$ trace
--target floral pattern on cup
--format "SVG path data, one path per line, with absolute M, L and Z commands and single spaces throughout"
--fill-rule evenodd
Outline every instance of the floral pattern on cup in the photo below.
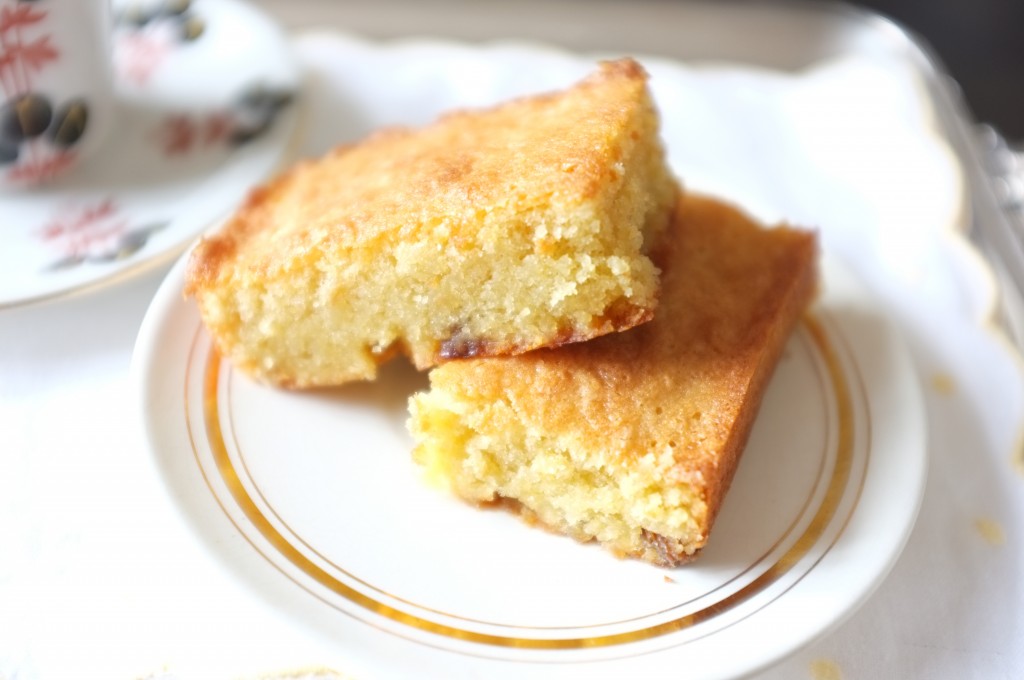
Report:
M 55 250 L 59 256 L 44 270 L 59 271 L 87 263 L 100 263 L 120 261 L 140 251 L 154 234 L 167 226 L 168 221 L 135 220 L 111 195 L 99 200 L 82 204 L 68 204 L 61 207 L 51 219 L 36 232 L 39 239 Z M 188 154 L 214 148 L 236 148 L 254 141 L 270 130 L 281 111 L 291 104 L 295 96 L 292 91 L 257 84 L 246 88 L 223 109 L 197 114 L 177 113 L 169 114 L 154 134 L 163 156 L 170 157 Z
M 39 237 L 60 254 L 47 268 L 48 272 L 62 270 L 85 263 L 102 263 L 125 259 L 142 249 L 153 234 L 166 227 L 168 221 L 159 221 L 137 224 L 118 204 L 114 198 L 108 197 L 97 202 L 84 204 L 71 204 L 60 207 L 53 218 L 38 231 Z
M 283 109 L 292 103 L 294 96 L 293 91 L 269 88 L 263 85 L 256 85 L 246 89 L 229 104 L 225 109 L 197 114 L 178 113 L 167 116 L 156 131 L 155 137 L 165 156 L 179 156 L 203 149 L 226 146 L 237 147 L 251 142 L 265 134 L 272 126 Z
M 85 98 L 77 97 L 62 101 L 54 101 L 44 93 L 35 90 L 34 86 L 37 75 L 61 59 L 61 50 L 47 29 L 48 11 L 44 3 L 25 0 L 0 0 L 0 92 L 3 96 L 0 106 L 0 170 L 12 184 L 30 185 L 52 178 L 74 163 L 76 153 L 74 147 L 82 137 L 88 124 L 89 105 Z
M 119 77 L 124 81 L 137 85 L 144 85 L 178 46 L 197 41 L 206 31 L 206 22 L 196 13 L 191 0 L 165 0 L 155 5 L 134 4 L 123 8 L 114 17 L 114 61 Z
M 290 101 L 300 93 L 304 81 L 288 35 L 264 11 L 238 0 L 66 0 L 0 0 L 0 17 L 4 28 L 0 48 L 3 78 L 0 82 L 0 114 L 11 98 L 23 94 L 20 57 L 26 57 L 32 84 L 27 93 L 45 94 L 49 101 L 25 100 L 8 108 L 8 127 L 23 135 L 25 118 L 47 128 L 30 141 L 35 155 L 57 142 L 69 143 L 76 132 L 70 123 L 55 128 L 53 117 L 88 123 L 81 140 L 52 155 L 53 172 L 71 166 L 55 183 L 11 182 L 10 173 L 28 158 L 25 145 L 2 149 L 7 158 L 0 162 L 0 279 L 0 308 L 29 304 L 143 270 L 184 249 L 193 238 L 235 206 L 252 187 L 266 180 L 288 159 L 298 118 Z M 132 33 L 160 33 L 185 24 L 188 30 L 169 42 L 171 48 L 151 66 L 149 79 L 140 84 L 125 79 L 117 64 L 117 41 Z M 126 3 L 160 9 L 160 17 L 121 14 Z M 69 115 L 57 112 L 66 103 Z M 40 176 L 50 173 L 41 165 Z
M 59 208 L 50 220 L 35 232 L 38 238 L 58 253 L 58 257 L 44 269 L 50 272 L 61 271 L 87 263 L 93 264 L 120 261 L 137 253 L 146 245 L 152 235 L 166 227 L 169 221 L 136 220 L 120 205 L 113 195 L 85 203 L 67 204 Z M 169 158 L 217 148 L 237 148 L 258 139 L 271 129 L 280 113 L 294 101 L 295 94 L 290 90 L 272 88 L 259 84 L 246 88 L 222 109 L 201 113 L 169 113 L 155 132 L 154 137 L 162 154 Z

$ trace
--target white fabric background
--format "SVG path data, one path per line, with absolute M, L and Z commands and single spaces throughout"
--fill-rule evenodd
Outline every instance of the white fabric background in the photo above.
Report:
M 223 570 L 212 565 L 166 498 L 143 438 L 129 367 L 136 331 L 164 271 L 155 271 L 116 287 L 29 308 L 0 311 L 0 678 L 24 680 L 69 678 L 245 678 L 280 670 L 328 666 L 360 678 L 374 678 L 373 668 L 352 667 L 341 650 L 307 638 Z M 934 248 L 920 250 L 916 266 L 895 271 L 885 262 L 862 273 L 873 287 L 887 290 L 886 309 L 907 334 L 924 391 L 929 418 L 930 471 L 921 515 L 905 552 L 889 578 L 852 618 L 764 676 L 771 678 L 1024 678 L 1024 476 L 1012 459 L 1021 437 L 1022 367 L 983 324 L 990 302 L 973 259 L 942 230 L 927 236 Z M 814 211 L 793 187 L 758 187 L 754 168 L 742 193 L 759 213 Z M 783 114 L 835 82 L 836 73 L 879 77 L 887 71 L 840 65 L 778 105 Z M 854 241 L 866 248 L 884 244 L 885 235 L 825 235 L 839 249 Z M 925 113 L 901 109 L 901 75 L 896 73 L 889 112 L 902 121 Z M 775 191 L 794 190 L 790 201 L 771 202 Z M 708 188 L 724 180 L 706 173 Z M 308 48 L 304 58 L 315 61 L 319 52 Z M 198 648 L 206 665 L 196 666 Z

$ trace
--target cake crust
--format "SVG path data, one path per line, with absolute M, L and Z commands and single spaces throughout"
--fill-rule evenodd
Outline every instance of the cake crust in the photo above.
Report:
M 657 302 L 658 271 L 645 252 L 667 222 L 678 186 L 664 163 L 657 118 L 643 67 L 629 59 L 602 64 L 594 74 L 567 90 L 514 100 L 489 109 L 456 111 L 423 128 L 392 128 L 298 165 L 255 191 L 219 232 L 202 240 L 192 252 L 184 293 L 195 298 L 218 347 L 240 367 L 265 380 L 288 386 L 328 385 L 374 377 L 377 365 L 396 353 L 406 354 L 421 369 L 455 357 L 504 355 L 596 337 L 649 321 Z M 295 342 L 281 342 L 272 334 L 295 335 Z
M 659 254 L 665 270 L 660 307 L 653 322 L 629 331 L 554 350 L 538 350 L 518 357 L 460 362 L 431 370 L 431 390 L 412 397 L 410 428 L 418 443 L 414 455 L 430 474 L 469 501 L 486 503 L 502 497 L 512 498 L 543 524 L 582 540 L 598 539 L 616 552 L 668 566 L 687 562 L 704 546 L 744 448 L 767 383 L 788 335 L 815 293 L 817 277 L 817 242 L 814 233 L 782 227 L 764 229 L 736 208 L 708 197 L 683 196 Z

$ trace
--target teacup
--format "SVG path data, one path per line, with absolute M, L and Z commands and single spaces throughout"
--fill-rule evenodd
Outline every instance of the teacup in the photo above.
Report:
M 111 56 L 111 13 L 109 0 L 0 0 L 0 189 L 9 191 L 30 188 L 59 176 L 96 152 L 115 115 L 114 83 Z

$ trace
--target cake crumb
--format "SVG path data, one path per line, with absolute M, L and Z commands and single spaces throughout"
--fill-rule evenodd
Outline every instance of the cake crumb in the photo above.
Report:
M 931 386 L 937 393 L 943 396 L 948 396 L 953 395 L 956 391 L 956 384 L 952 376 L 946 373 L 940 373 L 932 374 L 931 381 Z
M 1011 462 L 1017 473 L 1018 473 L 1024 476 L 1024 432 L 1021 432 L 1018 436 Z
M 669 583 L 673 583 L 671 584 L 677 583 L 676 580 L 667 575 L 664 575 L 663 578 L 664 582 Z
M 994 546 L 1002 546 L 1005 542 L 1005 533 L 1001 525 L 997 522 L 989 518 L 981 517 L 975 520 L 975 527 L 979 534 L 990 544 Z
M 829 659 L 818 659 L 811 662 L 809 667 L 813 680 L 842 680 L 842 673 L 840 667 L 836 662 Z
M 323 668 L 312 668 L 308 669 L 266 674 L 258 676 L 258 680 L 351 680 L 351 676 L 339 672 L 331 669 Z

